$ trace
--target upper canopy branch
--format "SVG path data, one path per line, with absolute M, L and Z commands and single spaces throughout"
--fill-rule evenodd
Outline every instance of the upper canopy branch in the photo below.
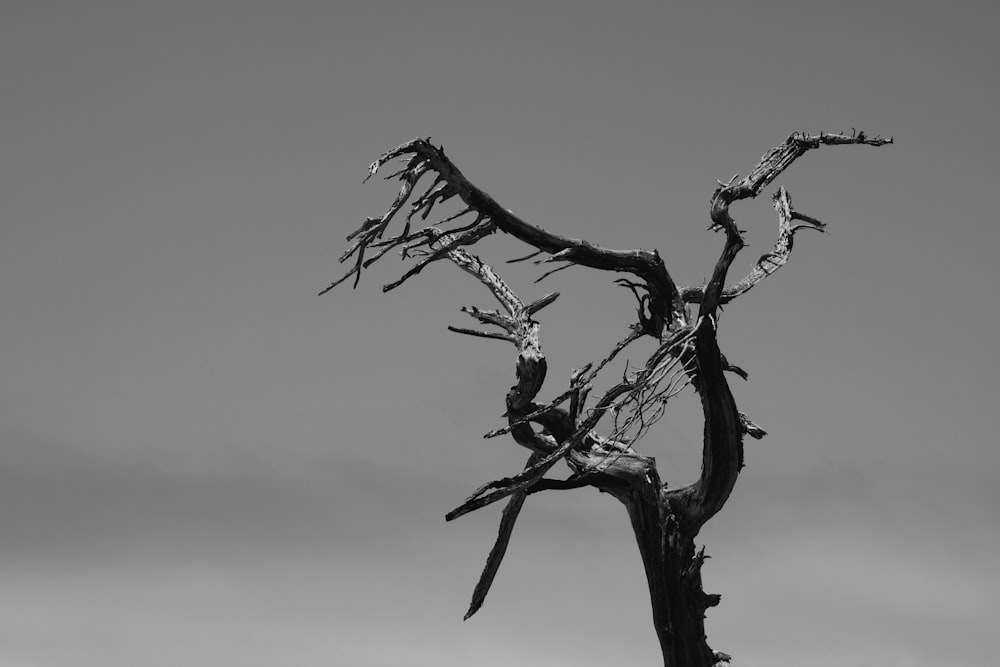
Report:
M 893 143 L 893 138 L 885 139 L 876 136 L 870 137 L 863 132 L 852 131 L 851 134 L 834 134 L 820 133 L 816 135 L 808 135 L 804 133 L 793 133 L 781 144 L 771 149 L 761 157 L 760 161 L 743 180 L 734 185 L 722 185 L 719 191 L 727 191 L 729 202 L 756 196 L 791 164 L 809 150 L 825 145 L 861 145 L 880 146 Z
M 664 326 L 669 326 L 684 313 L 683 302 L 658 253 L 641 249 L 622 251 L 603 248 L 587 241 L 560 236 L 525 221 L 501 206 L 489 195 L 471 183 L 439 148 L 424 139 L 414 139 L 384 154 L 369 167 L 369 178 L 386 163 L 397 158 L 409 158 L 406 166 L 388 177 L 396 177 L 404 183 L 399 194 L 385 214 L 379 218 L 370 218 L 347 239 L 356 241 L 341 258 L 341 262 L 356 256 L 353 267 L 325 291 L 355 274 L 355 285 L 361 271 L 392 248 L 404 246 L 408 252 L 423 247 L 429 254 L 419 264 L 398 280 L 383 289 L 392 289 L 430 263 L 446 256 L 448 251 L 461 245 L 470 245 L 498 228 L 541 251 L 554 255 L 554 259 L 592 268 L 632 273 L 643 280 L 650 294 L 650 309 L 652 316 L 649 333 L 659 336 Z M 412 218 L 418 212 L 424 220 L 435 205 L 449 200 L 457 196 L 466 206 L 459 215 L 476 214 L 475 222 L 465 227 L 447 232 L 421 230 L 411 231 Z M 383 240 L 383 236 L 394 217 L 409 200 L 417 182 L 428 172 L 435 174 L 435 179 L 427 191 L 413 202 L 404 227 L 399 235 Z M 365 252 L 371 248 L 379 248 L 375 258 L 364 260 Z M 452 238 L 448 246 L 439 245 L 440 237 L 446 234 Z
M 850 135 L 820 133 L 816 135 L 793 133 L 781 144 L 769 150 L 745 178 L 736 183 L 736 175 L 726 184 L 720 182 L 713 197 L 710 215 L 715 229 L 724 229 L 727 234 L 727 244 L 716 266 L 716 273 L 723 268 L 721 276 L 715 274 L 707 287 L 682 287 L 683 302 L 704 304 L 699 313 L 705 314 L 720 304 L 725 303 L 747 291 L 755 284 L 775 270 L 765 271 L 760 261 L 747 277 L 735 284 L 723 287 L 723 283 L 718 278 L 724 279 L 732 260 L 743 246 L 742 236 L 729 213 L 729 207 L 735 201 L 756 197 L 797 159 L 810 150 L 825 145 L 860 145 L 881 146 L 893 143 L 893 138 L 868 137 L 864 132 L 852 131 Z M 791 236 L 799 226 L 790 231 L 788 239 L 783 238 L 784 229 L 779 229 L 779 239 L 772 257 L 783 256 L 782 266 L 787 259 L 791 248 Z M 810 217 L 793 212 L 794 218 L 805 222 L 812 228 L 821 229 L 823 224 Z M 704 305 L 705 295 L 710 290 L 716 292 L 707 311 Z M 782 245 L 787 240 L 787 248 Z
M 780 187 L 773 197 L 774 206 L 779 218 L 779 234 L 773 250 L 760 256 L 748 274 L 742 279 L 725 287 L 721 295 L 721 303 L 726 303 L 748 291 L 758 283 L 775 272 L 789 260 L 795 232 L 803 228 L 816 230 L 821 232 L 825 231 L 825 224 L 816 219 L 801 213 L 792 208 L 790 196 L 784 187 Z M 691 303 L 700 303 L 704 296 L 704 287 L 682 286 L 681 291 L 683 301 Z M 791 224 L 796 220 L 802 224 Z

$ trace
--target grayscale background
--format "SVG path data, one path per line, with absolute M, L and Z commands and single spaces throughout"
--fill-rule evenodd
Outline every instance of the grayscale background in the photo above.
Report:
M 752 374 L 749 385 L 733 380 L 739 405 L 772 435 L 747 444 L 747 467 L 726 509 L 704 529 L 706 590 L 723 594 L 708 618 L 709 641 L 745 667 L 996 665 L 1000 548 L 996 259 L 1000 244 L 993 195 L 998 173 L 996 4 L 984 2 L 743 3 L 443 2 L 61 2 L 6 0 L 0 9 L 0 660 L 3 667 L 313 667 L 404 667 L 658 665 L 641 567 L 625 513 L 616 502 L 589 489 L 530 497 L 491 596 L 473 620 L 460 620 L 496 531 L 498 506 L 446 524 L 443 515 L 483 482 L 518 471 L 526 453 L 510 441 L 480 438 L 499 424 L 515 358 L 507 345 L 449 334 L 446 324 L 467 325 L 459 305 L 490 306 L 487 290 L 445 262 L 385 296 L 379 288 L 405 269 L 390 255 L 363 277 L 359 288 L 315 294 L 339 274 L 345 235 L 389 204 L 396 186 L 362 178 L 379 153 L 418 135 L 440 141 L 468 177 L 525 218 L 558 232 L 611 246 L 658 248 L 679 283 L 707 278 L 723 240 L 705 229 L 715 179 L 745 172 L 788 133 L 859 129 L 896 138 L 895 146 L 829 148 L 809 153 L 782 178 L 799 209 L 830 224 L 830 235 L 801 234 L 788 266 L 724 311 L 721 333 L 725 354 Z M 634 314 L 633 299 L 607 276 L 573 268 L 535 286 L 536 267 L 515 264 L 505 274 L 527 299 L 557 288 L 564 296 L 539 316 L 551 370 L 547 396 L 562 391 L 570 370 L 610 349 Z M 685 395 L 642 445 L 673 485 L 689 482 L 698 471 L 701 425 L 696 399 Z M 733 269 L 738 277 L 774 242 L 777 224 L 767 197 L 733 207 L 750 244 Z M 498 265 L 523 249 L 493 237 L 476 251 Z

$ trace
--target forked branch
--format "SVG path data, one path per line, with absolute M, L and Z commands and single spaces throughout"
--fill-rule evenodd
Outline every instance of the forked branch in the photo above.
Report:
M 791 197 L 783 187 L 779 187 L 773 198 L 774 206 L 779 218 L 779 234 L 773 250 L 760 256 L 755 264 L 744 278 L 725 287 L 721 296 L 721 303 L 725 304 L 748 291 L 765 278 L 771 275 L 785 264 L 790 257 L 795 233 L 801 229 L 810 229 L 824 233 L 826 225 L 817 219 L 798 212 L 791 206 Z M 704 295 L 704 288 L 685 286 L 680 289 L 685 302 L 700 303 Z M 800 220 L 800 224 L 792 223 Z
M 793 133 L 781 144 L 769 150 L 745 178 L 736 183 L 736 175 L 727 183 L 720 182 L 714 195 L 711 209 L 712 229 L 725 229 L 727 234 L 737 237 L 726 248 L 720 261 L 724 260 L 728 251 L 734 256 L 742 246 L 742 236 L 729 214 L 729 207 L 735 201 L 756 197 L 797 159 L 810 150 L 825 145 L 867 145 L 877 147 L 893 143 L 893 138 L 868 137 L 864 132 L 852 131 L 852 134 L 829 134 L 807 135 L 803 133 Z M 748 276 L 734 284 L 721 288 L 721 284 L 716 284 L 714 289 L 720 289 L 717 302 L 724 304 L 743 294 L 786 262 L 790 254 L 794 232 L 804 226 L 821 231 L 826 226 L 814 218 L 791 211 L 792 219 L 806 223 L 788 228 L 779 220 L 779 237 L 773 252 L 762 256 Z M 683 286 L 681 290 L 683 300 L 688 303 L 702 303 L 706 291 L 705 287 Z M 724 268 L 727 272 L 731 258 L 722 266 L 717 264 L 716 269 Z M 780 189 L 774 207 L 779 208 L 777 201 L 784 189 Z M 787 207 L 791 210 L 789 198 Z
M 622 451 L 611 466 L 599 459 L 601 452 L 596 446 L 601 441 L 591 430 L 604 413 L 602 404 L 579 424 L 563 410 L 551 407 L 540 411 L 532 402 L 545 379 L 546 363 L 539 344 L 539 325 L 530 316 L 556 300 L 558 293 L 550 293 L 526 305 L 509 287 L 492 268 L 464 250 L 449 251 L 448 259 L 488 287 L 507 314 L 467 306 L 463 310 L 482 322 L 499 327 L 505 333 L 497 334 L 464 330 L 459 331 L 513 342 L 518 349 L 517 382 L 507 394 L 508 417 L 515 440 L 531 449 L 533 453 L 524 470 L 514 477 L 498 479 L 483 485 L 458 508 L 445 516 L 450 520 L 505 498 L 510 498 L 502 516 L 497 539 L 478 582 L 466 618 L 470 617 L 481 607 L 502 561 L 516 520 L 527 495 L 543 489 L 575 488 L 584 484 L 613 484 L 614 475 L 633 475 L 636 466 L 652 469 L 652 462 L 629 451 Z M 548 480 L 543 477 L 546 471 L 567 455 L 571 455 L 570 464 L 577 473 L 574 480 Z M 593 372 L 592 376 L 639 334 L 635 329 Z M 546 426 L 555 436 L 535 432 L 530 421 L 537 421 Z M 610 404 L 615 395 L 606 395 L 603 400 Z M 529 419 L 524 418 L 524 412 L 533 416 Z M 596 469 L 598 464 L 604 464 L 601 470 Z
M 735 177 L 727 184 L 720 184 L 713 197 L 710 212 L 713 228 L 725 231 L 726 241 L 708 284 L 700 294 L 699 325 L 695 345 L 698 377 L 695 386 L 701 398 L 705 423 L 702 468 L 699 480 L 694 484 L 674 492 L 674 497 L 686 510 L 686 519 L 695 527 L 701 526 L 722 508 L 731 493 L 743 464 L 743 433 L 756 434 L 760 427 L 749 428 L 750 422 L 738 410 L 724 374 L 726 366 L 717 342 L 718 308 L 725 300 L 727 275 L 732 262 L 744 245 L 742 234 L 729 212 L 732 202 L 755 197 L 797 159 L 811 149 L 826 145 L 863 145 L 880 146 L 893 142 L 855 131 L 851 134 L 793 134 L 782 144 L 768 151 L 746 177 L 738 182 Z M 794 213 L 787 195 L 782 188 L 775 199 L 779 215 L 779 239 L 774 256 L 775 268 L 787 261 L 794 231 L 790 220 L 798 219 L 815 228 L 822 228 L 822 223 Z M 742 293 L 771 273 L 758 263 L 754 270 L 730 292 L 730 298 L 738 292 Z

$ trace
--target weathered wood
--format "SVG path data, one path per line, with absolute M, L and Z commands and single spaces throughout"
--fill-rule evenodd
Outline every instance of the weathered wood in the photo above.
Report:
M 516 347 L 515 380 L 505 398 L 507 425 L 486 434 L 490 438 L 509 433 L 515 442 L 533 452 L 522 472 L 486 483 L 445 517 L 450 520 L 508 497 L 496 541 L 474 592 L 466 619 L 479 611 L 498 571 L 526 497 L 536 492 L 592 486 L 615 497 L 627 510 L 646 575 L 654 625 L 666 667 L 706 667 L 728 665 L 729 655 L 709 649 L 704 630 L 705 610 L 719 603 L 720 596 L 704 593 L 700 571 L 706 555 L 694 544 L 701 527 L 725 506 L 743 467 L 743 435 L 760 438 L 766 433 L 738 409 L 724 373 L 732 372 L 747 380 L 747 372 L 729 362 L 718 347 L 719 307 L 746 293 L 788 261 L 797 229 L 823 229 L 824 223 L 796 211 L 783 187 L 773 196 L 780 226 L 774 249 L 759 258 L 746 277 L 727 286 L 729 268 L 745 242 L 728 209 L 735 202 L 757 196 L 800 156 L 819 146 L 857 144 L 880 146 L 893 141 L 854 132 L 847 134 L 792 135 L 766 153 L 745 178 L 718 184 L 710 209 L 711 229 L 724 231 L 725 242 L 707 285 L 677 287 L 656 250 L 609 250 L 586 241 L 564 237 L 522 220 L 467 180 L 440 148 L 423 139 L 412 140 L 384 154 L 370 166 L 369 178 L 391 159 L 404 158 L 407 165 L 390 176 L 403 182 L 399 193 L 383 216 L 368 219 L 346 239 L 353 242 L 340 261 L 353 260 L 351 268 L 323 292 L 361 272 L 394 248 L 405 257 L 421 257 L 402 277 L 383 288 L 392 290 L 433 262 L 446 258 L 487 286 L 503 311 L 464 307 L 463 312 L 497 331 L 448 327 L 454 332 L 511 343 Z M 525 304 L 490 266 L 465 250 L 499 229 L 532 247 L 534 252 L 513 262 L 544 256 L 535 263 L 554 262 L 632 274 L 641 281 L 619 280 L 639 302 L 638 314 L 628 333 L 604 358 L 572 373 L 568 389 L 546 403 L 536 401 L 546 378 L 547 363 L 540 344 L 540 324 L 532 317 L 559 297 L 552 292 Z M 692 484 L 669 490 L 660 481 L 654 458 L 638 453 L 632 446 L 662 414 L 666 401 L 689 384 L 699 394 L 704 420 L 702 470 Z M 595 378 L 629 343 L 651 335 L 659 345 L 643 366 L 625 376 L 587 408 L 587 398 Z M 472 222 L 446 231 L 432 225 L 413 230 L 414 215 L 425 221 L 436 205 L 457 197 L 465 206 L 460 212 L 436 224 L 442 225 L 472 213 Z M 435 180 L 412 204 L 399 234 L 384 238 L 392 221 L 409 201 L 419 180 L 429 172 Z M 573 473 L 567 480 L 543 477 L 558 461 L 565 461 Z M 596 428 L 610 414 L 613 422 L 610 435 L 599 435 Z M 693 318 L 686 304 L 699 304 Z

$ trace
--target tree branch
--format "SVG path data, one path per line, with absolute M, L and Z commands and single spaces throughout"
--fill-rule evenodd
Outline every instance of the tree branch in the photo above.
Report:
M 520 475 L 489 482 L 478 489 L 458 508 L 445 517 L 450 520 L 508 496 L 510 499 L 503 513 L 497 539 L 475 589 L 466 619 L 472 616 L 482 605 L 502 561 L 517 518 L 527 495 L 544 489 L 573 488 L 589 484 L 615 489 L 620 483 L 615 476 L 634 476 L 645 481 L 655 471 L 652 460 L 641 457 L 625 448 L 612 461 L 599 449 L 573 451 L 582 441 L 597 442 L 590 430 L 604 412 L 600 403 L 589 419 L 578 425 L 565 411 L 552 411 L 538 417 L 557 437 L 538 434 L 527 423 L 519 422 L 518 415 L 534 407 L 532 401 L 544 381 L 546 366 L 538 341 L 538 324 L 531 319 L 531 315 L 556 300 L 558 293 L 550 293 L 526 305 L 489 266 L 462 249 L 454 249 L 447 255 L 454 263 L 486 285 L 508 314 L 468 307 L 462 310 L 482 321 L 499 326 L 508 333 L 502 334 L 448 328 L 464 333 L 512 341 L 518 346 L 517 374 L 518 382 L 507 394 L 508 419 L 521 424 L 513 432 L 514 439 L 534 452 Z M 570 464 L 578 473 L 568 480 L 547 480 L 542 476 L 554 463 L 571 454 Z M 601 364 L 600 368 L 629 343 L 640 335 L 636 327 Z M 574 383 L 585 372 L 574 373 Z M 591 454 L 604 455 L 600 461 Z M 614 396 L 605 396 L 609 403 Z
M 811 229 L 821 232 L 825 231 L 825 224 L 816 219 L 798 212 L 792 208 L 790 194 L 781 186 L 773 197 L 774 206 L 779 218 L 779 234 L 773 250 L 761 256 L 747 275 L 741 280 L 725 287 L 721 296 L 721 303 L 725 304 L 747 292 L 758 283 L 784 266 L 790 257 L 795 233 L 801 229 Z M 704 289 L 700 287 L 682 286 L 681 291 L 683 301 L 691 303 L 700 303 L 704 295 Z M 792 225 L 793 220 L 800 220 L 804 224 Z
M 729 202 L 758 196 L 760 192 L 797 159 L 810 150 L 825 145 L 867 145 L 877 147 L 893 143 L 893 138 L 883 139 L 877 136 L 869 137 L 863 132 L 852 131 L 851 135 L 820 133 L 814 136 L 803 133 L 793 133 L 781 144 L 771 149 L 763 155 L 760 161 L 742 181 L 735 185 L 722 186 L 719 191 L 728 191 L 731 195 Z
M 678 319 L 683 321 L 685 310 L 679 293 L 658 253 L 640 249 L 624 251 L 606 249 L 586 241 L 559 236 L 527 222 L 501 206 L 489 195 L 468 181 L 442 150 L 423 139 L 414 139 L 384 154 L 369 167 L 369 179 L 386 163 L 397 158 L 409 158 L 406 167 L 392 175 L 404 183 L 388 211 L 379 218 L 370 218 L 347 239 L 358 239 L 341 258 L 341 262 L 358 255 L 353 268 L 323 291 L 327 291 L 354 274 L 356 286 L 362 269 L 372 263 L 364 260 L 366 250 L 377 245 L 382 251 L 375 259 L 382 256 L 390 248 L 410 243 L 431 248 L 438 240 L 422 231 L 410 232 L 411 218 L 418 212 L 424 220 L 435 205 L 457 197 L 467 206 L 463 212 L 477 213 L 476 221 L 461 236 L 463 245 L 471 244 L 497 228 L 546 253 L 557 255 L 556 259 L 592 268 L 632 273 L 642 279 L 648 287 L 653 318 L 650 332 L 658 337 L 665 326 L 669 328 Z M 409 199 L 417 182 L 427 172 L 435 172 L 436 178 L 427 191 L 413 202 L 403 230 L 399 235 L 385 241 L 380 240 L 394 217 Z M 385 290 L 393 289 L 428 264 L 446 256 L 453 246 L 434 248 L 431 254 L 400 279 L 385 286 Z
M 478 337 L 500 340 L 517 344 L 514 338 L 508 335 L 492 332 L 482 331 L 451 326 L 449 325 L 447 329 L 453 332 Z
M 514 493 L 526 490 L 534 484 L 557 462 L 564 457 L 575 447 L 583 442 L 616 398 L 630 389 L 631 385 L 622 383 L 607 393 L 595 407 L 590 414 L 570 436 L 559 443 L 557 448 L 515 476 L 498 480 L 482 487 L 469 497 L 464 503 L 447 514 L 445 520 L 452 520 L 498 501 Z
M 592 485 L 593 476 L 584 474 L 585 475 L 574 475 L 567 479 L 560 479 L 542 478 L 526 491 L 529 495 L 548 490 L 569 490 L 581 488 Z
M 745 178 L 735 185 L 736 175 L 727 184 L 721 183 L 713 196 L 711 215 L 713 229 L 723 229 L 730 235 L 738 236 L 738 247 L 727 245 L 720 262 L 731 252 L 733 257 L 743 245 L 742 236 L 729 214 L 729 206 L 735 201 L 757 197 L 767 185 L 772 182 L 797 159 L 810 150 L 825 145 L 867 145 L 877 147 L 893 143 L 893 138 L 868 137 L 864 132 L 853 131 L 849 134 L 829 134 L 807 135 L 803 133 L 793 133 L 781 144 L 769 150 Z M 787 261 L 791 249 L 793 232 L 804 226 L 822 231 L 825 225 L 814 218 L 792 211 L 792 219 L 800 220 L 807 224 L 793 227 L 785 234 L 784 225 L 779 230 L 779 238 L 774 251 L 762 257 L 748 276 L 736 284 L 722 288 L 718 284 L 715 289 L 720 289 L 716 305 L 727 302 L 746 292 L 758 282 L 778 268 L 774 267 L 768 270 L 761 264 L 781 256 L 780 266 Z M 683 301 L 690 303 L 702 303 L 707 289 L 695 286 L 683 286 L 681 290 Z M 716 269 L 728 269 L 732 256 L 723 266 L 717 263 Z
M 587 417 L 578 421 L 575 415 L 554 408 L 540 411 L 533 402 L 544 381 L 547 365 L 539 343 L 539 326 L 531 317 L 532 313 L 554 301 L 558 294 L 549 294 L 525 306 L 493 269 L 460 248 L 448 254 L 452 261 L 486 285 L 509 313 L 509 317 L 473 308 L 465 309 L 479 319 L 501 327 L 512 337 L 518 347 L 517 370 L 517 383 L 508 391 L 506 403 L 510 431 L 517 442 L 540 454 L 540 458 L 517 475 L 487 483 L 470 496 L 463 504 L 445 516 L 449 521 L 509 496 L 526 490 L 539 481 L 550 467 L 579 447 L 572 465 L 578 470 L 628 476 L 635 474 L 635 469 L 651 466 L 651 462 L 636 455 L 627 448 L 619 448 L 613 461 L 599 446 L 603 441 L 591 432 L 619 396 L 633 389 L 635 384 L 626 380 L 609 390 L 589 412 Z M 623 348 L 641 335 L 636 327 L 593 372 L 599 370 Z M 557 437 L 537 434 L 525 418 L 527 414 L 550 430 L 559 432 Z M 575 375 L 571 391 L 580 392 L 585 386 L 578 381 L 584 372 Z
M 743 180 L 720 185 L 713 197 L 710 214 L 714 229 L 723 229 L 727 240 L 701 297 L 695 347 L 698 381 L 694 384 L 700 395 L 705 419 L 702 470 L 699 481 L 672 494 L 686 509 L 686 518 L 696 530 L 722 508 L 731 493 L 743 464 L 743 433 L 762 433 L 759 427 L 751 428 L 738 410 L 724 374 L 726 365 L 717 344 L 717 317 L 719 306 L 723 303 L 726 277 L 733 260 L 744 245 L 742 236 L 728 210 L 734 201 L 755 197 L 791 164 L 809 150 L 824 145 L 858 144 L 880 146 L 893 142 L 876 137 L 870 139 L 862 132 L 854 132 L 850 135 L 817 135 L 793 134 L 782 144 L 770 150 Z M 793 231 L 789 221 L 795 217 L 786 194 L 782 189 L 775 201 L 783 231 L 779 235 L 779 247 L 787 226 L 783 264 L 790 250 Z M 769 274 L 760 268 L 749 276 L 751 286 Z M 815 227 L 817 221 L 809 218 L 807 224 Z
M 646 335 L 639 325 L 634 324 L 625 338 L 618 342 L 608 355 L 595 366 L 591 362 L 574 372 L 570 384 L 570 388 L 545 405 L 536 408 L 516 421 L 510 422 L 508 426 L 493 430 L 485 434 L 483 438 L 493 438 L 510 432 L 515 428 L 543 416 L 586 389 L 604 367 L 614 359 L 626 346 Z
M 478 582 L 474 589 L 470 606 L 463 620 L 467 620 L 475 614 L 481 607 L 487 595 L 504 556 L 518 516 L 528 493 L 527 491 L 520 491 L 513 494 L 503 511 L 496 541 L 488 556 L 487 560 Z M 536 463 L 538 458 L 538 454 L 532 454 L 525 467 L 530 467 Z

